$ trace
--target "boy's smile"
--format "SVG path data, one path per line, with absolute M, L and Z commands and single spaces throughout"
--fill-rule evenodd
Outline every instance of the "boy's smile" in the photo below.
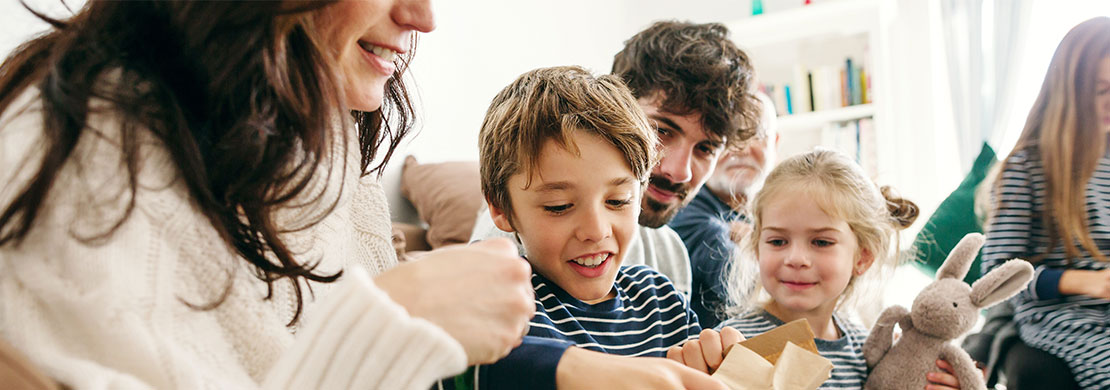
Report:
M 567 148 L 549 140 L 543 147 L 537 164 L 529 177 L 527 172 L 518 173 L 509 178 L 508 187 L 513 212 L 511 225 L 507 215 L 501 210 L 490 207 L 495 224 L 504 231 L 516 231 L 536 272 L 550 280 L 579 300 L 592 304 L 612 298 L 614 281 L 628 245 L 636 231 L 642 187 L 624 156 L 606 140 L 586 130 L 575 130 L 568 138 Z

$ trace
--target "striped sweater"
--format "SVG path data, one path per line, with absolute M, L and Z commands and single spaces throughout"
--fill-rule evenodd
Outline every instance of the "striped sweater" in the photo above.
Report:
M 571 341 L 579 347 L 618 355 L 663 357 L 670 347 L 680 345 L 688 339 L 697 337 L 701 330 L 695 315 L 689 306 L 684 295 L 677 291 L 668 278 L 646 265 L 622 266 L 615 280 L 616 298 L 595 304 L 587 304 L 573 297 L 561 288 L 540 275 L 534 274 L 532 280 L 536 296 L 536 313 L 531 321 L 529 335 Z
M 1040 157 L 1034 149 L 1016 152 L 1007 161 L 993 202 L 998 206 L 989 227 L 983 251 L 983 273 L 1012 258 L 1029 259 L 1043 255 L 1037 264 L 1035 278 L 1028 288 L 1012 299 L 1020 336 L 1028 345 L 1044 350 L 1066 361 L 1082 388 L 1110 389 L 1110 301 L 1086 296 L 1064 296 L 1059 293 L 1059 279 L 1065 269 L 1096 270 L 1106 269 L 1110 264 L 1097 261 L 1088 252 L 1081 250 L 1079 258 L 1068 260 L 1061 244 L 1051 245 L 1048 232 L 1045 228 L 1046 184 Z M 1088 213 L 1088 227 L 1097 246 L 1104 254 L 1110 254 L 1110 157 L 1103 156 L 1086 186 L 1085 201 Z
M 470 370 L 465 374 L 442 382 L 440 388 L 469 389 L 555 389 L 554 372 L 561 354 L 570 345 L 615 355 L 664 357 L 669 347 L 682 345 L 687 340 L 697 338 L 701 330 L 696 315 L 690 308 L 683 293 L 678 292 L 667 277 L 645 265 L 622 266 L 617 274 L 614 285 L 617 297 L 595 304 L 587 304 L 575 298 L 557 285 L 539 274 L 534 274 L 532 279 L 536 302 L 536 312 L 530 323 L 530 329 L 523 345 L 496 363 Z
M 819 389 L 862 389 L 867 377 L 867 367 L 863 356 L 862 347 L 868 333 L 862 326 L 843 319 L 839 315 L 834 315 L 833 319 L 837 327 L 844 335 L 836 340 L 815 339 L 816 346 L 821 355 L 832 362 L 833 368 L 830 379 L 823 383 Z M 726 326 L 735 328 L 746 338 L 754 337 L 785 324 L 782 320 L 762 310 L 724 321 L 716 328 L 719 330 Z

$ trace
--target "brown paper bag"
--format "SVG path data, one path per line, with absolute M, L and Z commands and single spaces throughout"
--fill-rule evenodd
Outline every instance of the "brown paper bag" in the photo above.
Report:
M 713 376 L 728 385 L 731 390 L 814 390 L 831 376 L 832 363 L 817 352 L 812 331 L 805 319 L 794 321 L 753 338 L 736 344 L 727 348 L 725 359 Z

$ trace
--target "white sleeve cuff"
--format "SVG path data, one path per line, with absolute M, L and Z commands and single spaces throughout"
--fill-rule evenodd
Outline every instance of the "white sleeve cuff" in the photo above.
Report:
M 439 379 L 462 372 L 466 367 L 467 359 L 462 346 L 441 328 L 423 319 L 409 316 L 405 309 L 390 299 L 385 292 L 377 288 L 363 268 L 353 267 L 346 270 L 338 286 L 318 304 L 303 329 L 299 330 L 294 344 L 268 373 L 263 386 L 268 389 L 334 388 L 427 389 Z

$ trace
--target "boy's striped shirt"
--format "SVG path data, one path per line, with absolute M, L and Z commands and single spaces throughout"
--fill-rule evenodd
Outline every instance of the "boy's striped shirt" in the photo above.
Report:
M 536 313 L 530 323 L 529 335 L 570 341 L 579 347 L 618 355 L 663 357 L 670 347 L 680 345 L 688 339 L 696 338 L 701 330 L 695 315 L 687 303 L 685 296 L 675 289 L 669 279 L 651 268 L 643 265 L 623 266 L 618 272 L 614 285 L 617 294 L 615 298 L 591 305 L 578 300 L 543 276 L 534 273 L 532 280 L 536 302 Z

